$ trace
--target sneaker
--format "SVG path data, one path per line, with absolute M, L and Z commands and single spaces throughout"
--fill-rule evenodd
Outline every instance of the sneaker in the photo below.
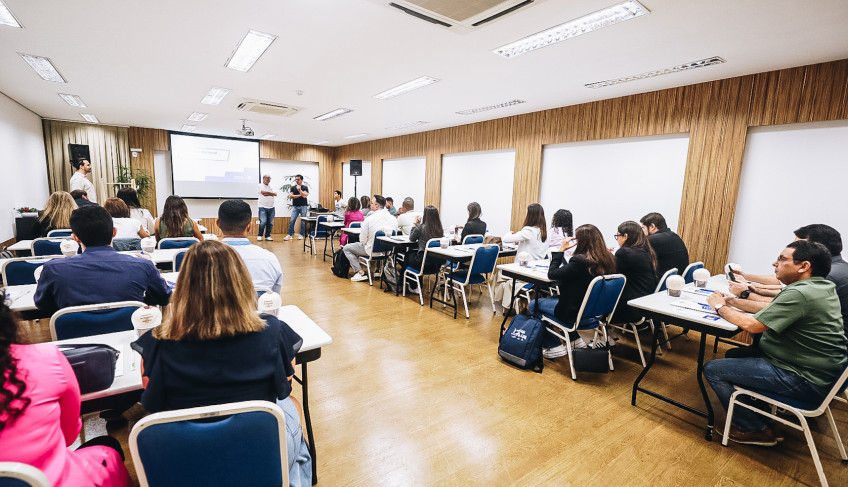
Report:
M 269 241 L 273 241 L 273 238 L 269 236 L 264 238 L 266 239 L 264 240 Z
M 562 345 L 557 346 L 553 348 L 542 348 L 542 354 L 544 358 L 551 359 L 562 357 L 568 355 L 568 350 L 566 346 L 561 344 Z
M 762 446 L 774 446 L 779 442 L 771 426 L 760 432 L 742 432 L 731 426 L 729 437 L 730 440 L 740 444 L 744 444 Z
M 357 273 L 352 277 L 350 279 L 351 281 L 356 282 L 366 281 L 368 280 L 368 276 L 364 274 Z
M 299 234 L 297 238 L 299 240 L 303 240 L 303 236 Z
M 578 349 L 583 349 L 588 348 L 588 346 L 582 338 L 578 338 L 578 339 L 573 341 L 572 344 L 573 348 Z
M 257 241 L 262 241 L 263 239 L 263 237 L 262 236 L 258 236 L 257 239 Z
M 292 235 L 288 235 L 283 239 L 286 241 L 288 241 L 292 240 Z
M 408 292 L 413 295 L 419 295 L 420 293 L 420 289 L 417 287 L 413 289 L 411 288 L 408 289 Z

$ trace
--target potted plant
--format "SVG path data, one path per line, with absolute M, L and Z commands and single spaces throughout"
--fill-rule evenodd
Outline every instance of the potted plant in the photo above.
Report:
M 17 208 L 14 210 L 18 213 L 17 217 L 37 217 L 40 210 L 34 207 L 23 206 L 25 207 Z

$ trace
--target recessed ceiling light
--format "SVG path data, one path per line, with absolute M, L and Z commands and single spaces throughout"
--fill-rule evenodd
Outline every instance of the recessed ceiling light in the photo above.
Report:
M 358 133 L 360 134 L 355 134 L 343 137 L 346 139 L 350 139 L 362 137 L 370 135 L 367 133 Z
M 15 17 L 2 0 L 0 0 L 0 25 L 5 25 L 18 28 L 22 27 Z
M 26 54 L 18 53 L 43 80 L 62 83 L 66 82 L 64 78 L 59 73 L 48 58 Z
M 502 103 L 488 106 L 471 109 L 464 110 L 455 112 L 458 114 L 469 115 L 495 109 L 502 108 L 519 104 L 526 102 L 523 100 L 512 100 L 507 102 Z
M 277 36 L 253 30 L 249 30 L 225 65 L 228 68 L 243 72 L 247 72 L 268 48 Z
M 396 125 L 389 127 L 388 127 L 384 130 L 398 130 L 418 125 L 426 124 L 429 122 L 423 121 L 412 121 L 414 122 L 409 122 Z
M 420 77 L 416 79 L 382 92 L 374 96 L 375 98 L 383 100 L 392 98 L 408 92 L 440 81 L 440 79 L 429 77 Z
M 76 107 L 87 107 L 78 95 L 59 93 L 58 96 L 60 96 L 65 102 L 71 106 Z
M 221 88 L 217 87 L 213 87 L 204 97 L 200 103 L 211 105 L 218 105 L 223 99 L 230 91 L 229 89 Z
M 491 51 L 506 58 L 510 58 L 566 40 L 587 33 L 650 13 L 645 7 L 635 0 L 628 0 L 545 30 L 495 49 Z
M 314 118 L 314 120 L 320 121 L 324 121 L 341 116 L 342 115 L 352 112 L 352 109 L 342 108 L 337 109 L 326 113 Z
M 93 114 L 81 113 L 79 114 L 87 121 L 91 123 L 99 123 L 99 120 Z
M 195 125 L 191 125 L 183 124 L 180 130 L 184 132 L 193 132 L 196 130 L 196 126 Z
M 585 84 L 587 88 L 598 88 L 615 85 L 626 82 L 644 79 L 688 70 L 703 67 L 721 64 L 726 62 L 723 58 L 716 56 L 708 58 L 663 69 L 651 71 L 635 75 L 620 78 Z
M 272 134 L 268 133 L 270 134 L 265 134 L 260 137 L 260 139 L 263 139 L 268 140 L 273 138 L 276 137 L 276 134 Z
M 326 144 L 330 142 L 329 140 L 323 140 L 321 141 L 316 142 L 312 145 L 321 145 Z
M 188 118 L 188 120 L 193 121 L 199 122 L 204 120 L 210 115 L 207 113 L 193 112 Z

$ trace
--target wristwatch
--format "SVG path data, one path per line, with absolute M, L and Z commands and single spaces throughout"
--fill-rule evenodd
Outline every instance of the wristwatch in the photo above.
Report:
M 748 299 L 749 295 L 750 295 L 751 291 L 747 290 L 743 290 L 739 295 L 739 298 L 742 299 Z
M 719 314 L 719 310 L 726 305 L 722 304 L 719 304 L 714 307 L 716 314 Z

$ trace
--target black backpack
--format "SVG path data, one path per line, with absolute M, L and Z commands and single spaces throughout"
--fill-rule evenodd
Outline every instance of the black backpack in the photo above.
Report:
M 334 275 L 341 278 L 349 278 L 350 263 L 343 251 L 343 249 L 339 249 L 333 254 L 332 265 L 331 270 Z
M 514 317 L 500 339 L 498 353 L 504 361 L 523 369 L 529 369 L 541 374 L 544 367 L 542 353 L 542 337 L 545 332 L 545 326 L 540 318 L 533 316 L 519 315 Z

